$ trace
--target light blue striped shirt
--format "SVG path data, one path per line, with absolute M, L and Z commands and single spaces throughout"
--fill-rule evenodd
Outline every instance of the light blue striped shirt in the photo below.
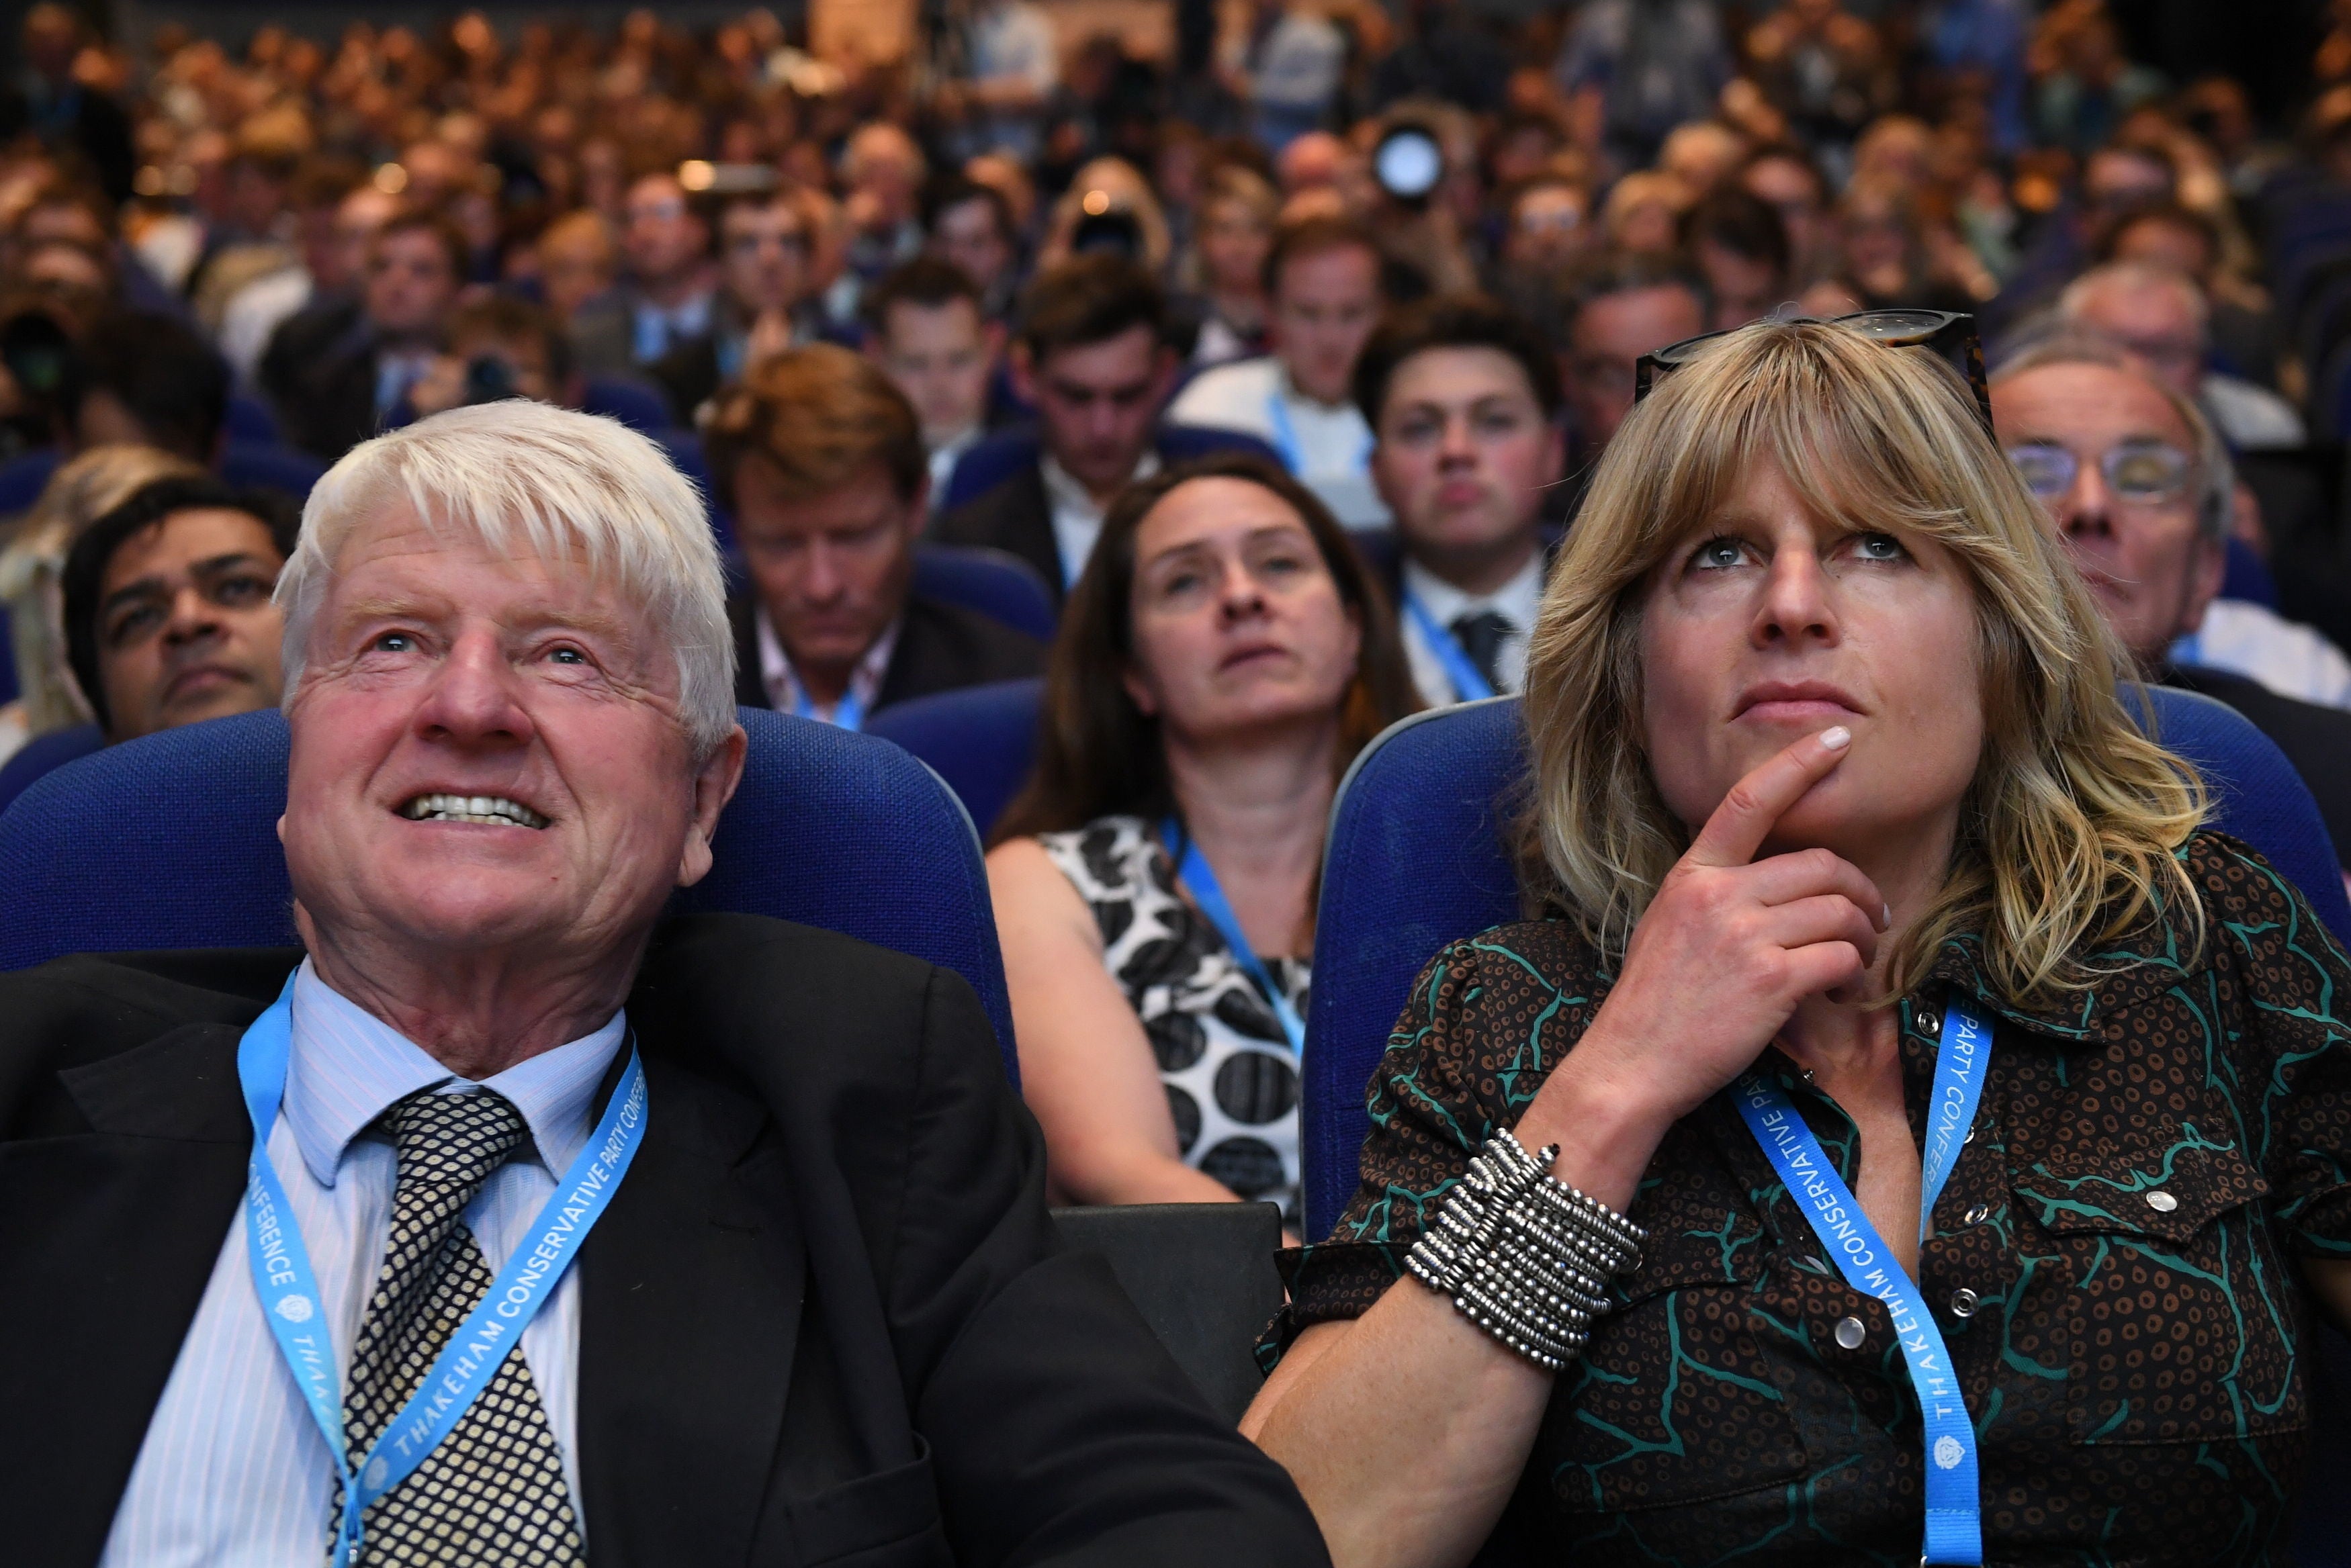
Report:
M 333 1461 L 270 1334 L 252 1284 L 240 1203 L 113 1520 L 101 1568 L 272 1568 L 326 1561 L 330 1537 Z M 391 1106 L 419 1089 L 470 1093 L 475 1086 L 325 984 L 306 960 L 294 986 L 288 1083 L 267 1147 L 310 1257 L 342 1373 L 385 1248 L 396 1177 L 395 1148 L 371 1124 Z M 502 1266 L 590 1133 L 593 1096 L 627 1033 L 624 1014 L 603 1027 L 486 1080 L 520 1110 L 533 1137 L 486 1185 L 465 1215 L 493 1272 Z M 576 1511 L 580 1508 L 575 1435 L 579 1303 L 576 1272 L 568 1272 L 520 1341 L 559 1445 Z

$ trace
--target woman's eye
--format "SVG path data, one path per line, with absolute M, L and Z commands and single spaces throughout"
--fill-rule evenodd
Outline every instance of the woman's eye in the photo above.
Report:
M 1882 533 L 1866 533 L 1855 536 L 1855 550 L 1863 559 L 1876 561 L 1892 561 L 1903 558 L 1906 553 L 1897 538 L 1890 535 Z
M 1744 548 L 1738 541 L 1728 538 L 1717 538 L 1702 544 L 1694 554 L 1691 565 L 1699 569 L 1723 569 L 1737 566 L 1744 557 Z

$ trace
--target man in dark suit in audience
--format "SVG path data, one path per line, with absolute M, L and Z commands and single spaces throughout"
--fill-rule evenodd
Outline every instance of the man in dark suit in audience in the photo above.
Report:
M 630 185 L 624 201 L 621 243 L 627 277 L 620 286 L 580 306 L 570 322 L 579 362 L 590 377 L 642 372 L 684 345 L 711 333 L 716 289 L 709 257 L 710 226 L 703 211 L 673 174 L 646 173 Z
M 2351 852 L 2351 713 L 2286 697 L 2233 671 L 2171 662 L 2172 645 L 2199 627 L 2222 582 L 2234 485 L 2225 446 L 2197 408 L 2103 339 L 2068 335 L 2027 348 L 2003 366 L 1991 389 L 1999 437 L 2050 514 L 2105 617 L 2147 680 L 2200 693 L 2233 707 L 2278 746 L 2309 786 L 2340 855 Z
M 465 274 L 467 249 L 464 235 L 445 217 L 413 211 L 388 219 L 369 243 L 361 286 L 361 310 L 339 338 L 296 363 L 271 355 L 273 379 L 267 387 L 288 441 L 328 462 L 382 428 L 388 417 L 403 408 L 412 387 L 425 376 L 441 347 L 443 330 Z
M 911 592 L 914 544 L 927 514 L 928 463 L 917 414 L 904 395 L 871 359 L 837 346 L 818 343 L 753 363 L 741 382 L 719 392 L 705 437 L 714 486 L 731 516 L 752 587 L 728 604 L 737 656 L 737 701 L 856 728 L 873 711 L 909 698 L 1040 672 L 1045 650 L 1036 639 L 977 612 Z
M 1024 296 L 1011 364 L 1014 389 L 1038 410 L 1038 448 L 994 486 L 942 514 L 934 534 L 943 543 L 993 546 L 1035 565 L 1059 602 L 1084 566 L 1110 502 L 1128 482 L 1208 452 L 1241 447 L 1280 461 L 1269 446 L 1243 434 L 1162 424 L 1160 414 L 1177 369 L 1165 296 L 1146 271 L 1123 257 L 1098 253 L 1069 259 L 1038 277 Z
M 648 440 L 578 413 L 521 400 L 454 410 L 360 448 L 328 481 L 282 578 L 291 753 L 281 834 L 303 949 L 68 958 L 0 981 L 0 1506 L 11 1563 L 321 1563 L 338 1540 L 359 1567 L 431 1562 L 601 1565 L 737 1563 L 1280 1568 L 1328 1560 L 1292 1482 L 1206 1407 L 1097 1259 L 1063 1251 L 1046 1210 L 1044 1151 L 972 990 L 957 976 L 832 933 L 747 916 L 662 917 L 672 892 L 709 870 L 714 830 L 744 767 L 720 567 L 697 495 Z
M 1564 439 L 1559 424 L 1562 394 L 1556 361 L 1538 329 L 1510 308 L 1484 296 L 1458 296 L 1426 299 L 1391 315 L 1373 334 L 1354 365 L 1353 394 L 1375 440 L 1371 460 L 1372 479 L 1396 521 L 1392 556 L 1381 564 L 1399 612 L 1415 684 L 1431 706 L 1523 691 L 1527 648 L 1542 592 L 1549 552 L 1542 517 L 1544 497 L 1562 477 Z

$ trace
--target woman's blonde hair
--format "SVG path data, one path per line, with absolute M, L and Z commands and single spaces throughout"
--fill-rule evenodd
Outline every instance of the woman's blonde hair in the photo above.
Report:
M 126 443 L 96 446 L 66 462 L 53 473 L 12 535 L 0 529 L 0 606 L 8 611 L 26 734 L 36 736 L 92 720 L 89 705 L 71 672 L 61 585 L 65 561 L 77 539 L 90 524 L 154 480 L 201 475 L 198 465 L 156 448 Z
M 2200 909 L 2177 854 L 2202 818 L 2204 794 L 2193 769 L 2139 732 L 2117 689 L 2131 666 L 2015 471 L 1983 427 L 1969 388 L 1926 350 L 1891 349 L 1830 324 L 1759 323 L 1723 337 L 1639 404 L 1609 445 L 1547 589 L 1530 649 L 1526 711 L 1535 767 L 1530 849 L 1541 898 L 1561 908 L 1604 955 L 1615 957 L 1690 836 L 1667 807 L 1651 774 L 1643 737 L 1640 621 L 1653 569 L 1740 488 L 1756 462 L 1773 462 L 1814 514 L 1852 530 L 1886 530 L 1932 539 L 1955 555 L 1974 587 L 1985 740 L 1942 892 L 1906 934 L 1889 967 L 1891 994 L 1907 992 L 1947 939 L 1975 932 L 1991 981 L 2015 1002 L 2088 988 L 2098 975 L 2070 957 L 2086 938 L 2112 936 L 2168 905 L 2184 911 L 2201 938 Z

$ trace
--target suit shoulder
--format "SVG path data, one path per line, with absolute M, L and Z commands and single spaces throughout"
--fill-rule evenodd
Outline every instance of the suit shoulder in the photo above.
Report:
M 1050 510 L 1035 463 L 1022 465 L 990 488 L 940 514 L 931 536 L 940 543 L 1002 547 L 1004 520 L 1008 516 Z
M 78 1061 L 116 1054 L 188 1023 L 215 1023 L 241 1027 L 258 1014 L 301 954 L 288 950 L 237 950 L 178 953 L 68 955 L 24 971 L 0 975 L 0 1044 L 12 1053 L 40 1054 L 68 1046 Z M 275 974 L 268 993 L 253 994 Z

